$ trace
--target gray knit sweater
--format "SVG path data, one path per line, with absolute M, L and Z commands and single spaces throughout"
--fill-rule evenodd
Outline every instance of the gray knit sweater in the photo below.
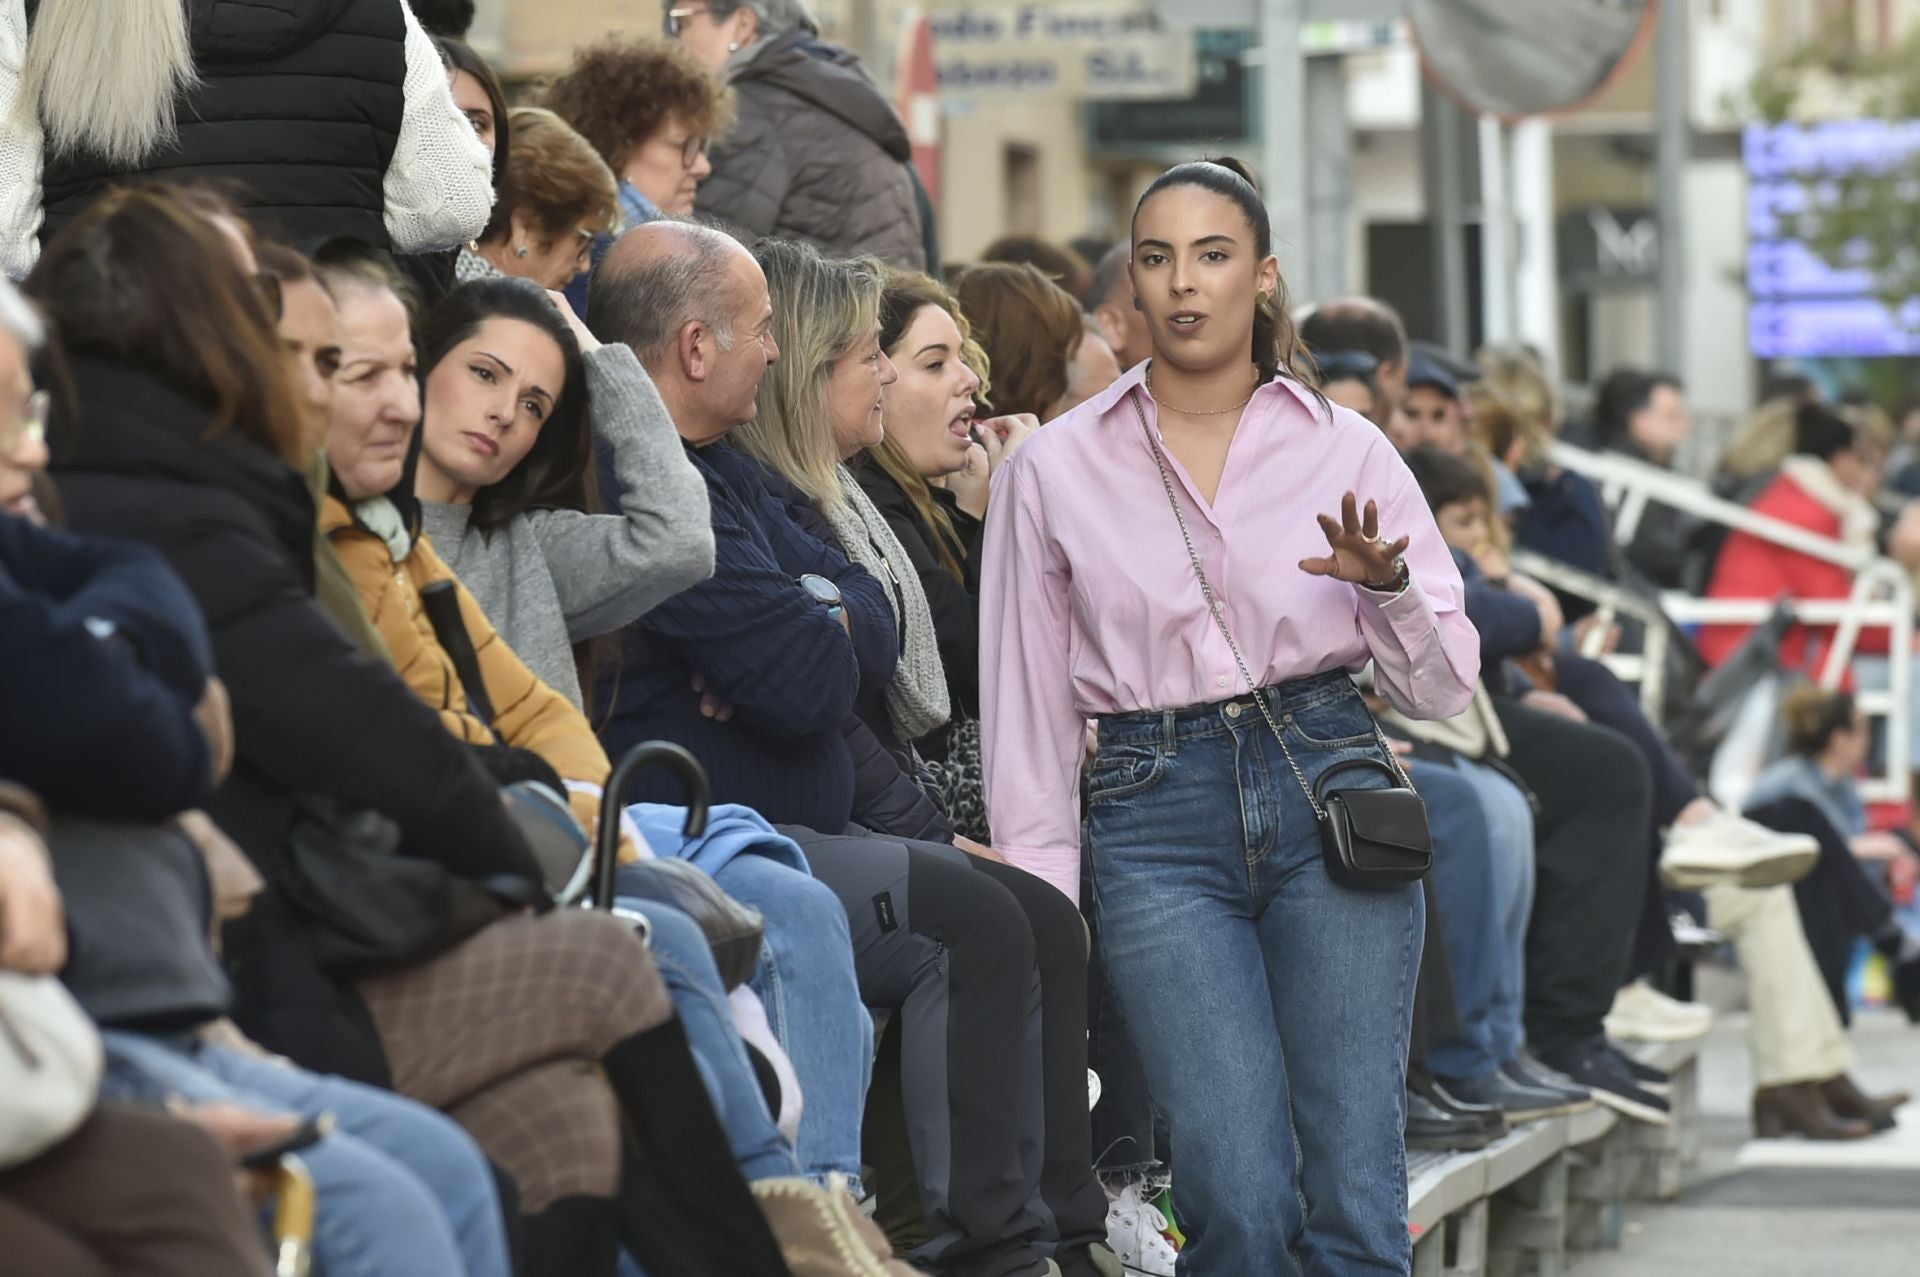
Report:
M 567 510 L 533 510 L 486 534 L 470 526 L 470 506 L 422 503 L 424 529 L 439 554 L 475 597 L 499 633 L 538 677 L 579 705 L 583 702 L 571 644 L 620 629 L 668 598 L 712 575 L 714 546 L 706 483 L 690 462 L 659 393 L 629 347 L 611 343 L 584 356 L 594 432 L 612 449 L 614 470 L 624 493 L 619 514 L 589 515 Z

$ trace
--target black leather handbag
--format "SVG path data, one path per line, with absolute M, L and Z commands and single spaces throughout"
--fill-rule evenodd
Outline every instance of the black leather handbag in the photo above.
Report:
M 1318 812 L 1324 862 L 1329 876 L 1342 886 L 1365 890 L 1391 890 L 1423 879 L 1433 863 L 1432 838 L 1423 801 L 1395 769 L 1377 759 L 1351 759 L 1334 765 L 1317 779 L 1311 794 Z M 1356 770 L 1383 772 L 1394 784 L 1391 788 L 1336 789 L 1330 784 L 1336 776 Z
M 296 798 L 296 819 L 285 841 L 280 888 L 291 904 L 309 920 L 311 946 L 320 964 L 331 973 L 352 977 L 413 965 L 448 950 L 518 908 L 551 908 L 550 898 L 539 883 L 505 876 L 483 882 L 463 877 L 434 861 L 402 853 L 400 827 L 384 815 L 313 794 Z

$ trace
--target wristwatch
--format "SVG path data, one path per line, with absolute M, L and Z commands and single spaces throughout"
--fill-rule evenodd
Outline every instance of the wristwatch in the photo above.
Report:
M 1361 587 L 1372 592 L 1384 594 L 1398 594 L 1404 591 L 1410 583 L 1410 571 L 1403 556 L 1397 556 L 1392 563 L 1393 575 L 1388 581 L 1381 583 L 1363 582 Z
M 825 607 L 830 617 L 838 622 L 844 612 L 844 603 L 840 589 L 834 582 L 822 576 L 809 573 L 798 578 L 798 583 L 815 602 Z

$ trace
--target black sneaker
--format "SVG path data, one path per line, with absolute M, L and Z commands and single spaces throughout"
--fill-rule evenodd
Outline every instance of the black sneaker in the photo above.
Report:
M 1490 1138 L 1496 1140 L 1505 1136 L 1510 1131 L 1505 1116 L 1498 1107 L 1463 1101 L 1430 1077 L 1412 1088 L 1430 1103 L 1447 1113 L 1477 1121 Z
M 1501 1073 L 1510 1080 L 1533 1089 L 1557 1094 L 1568 1107 L 1564 1111 L 1570 1114 L 1586 1111 L 1597 1104 L 1588 1089 L 1578 1085 L 1564 1075 L 1541 1063 L 1523 1049 L 1502 1067 Z
M 1543 1062 L 1563 1073 L 1575 1083 L 1588 1089 L 1595 1100 L 1633 1119 L 1660 1126 L 1670 1125 L 1671 1111 L 1667 1100 L 1646 1089 L 1614 1055 L 1604 1037 L 1597 1036 L 1584 1041 L 1576 1041 L 1543 1053 Z
M 1641 1062 L 1618 1044 L 1609 1039 L 1606 1046 L 1612 1055 L 1643 1088 L 1664 1097 L 1671 1094 L 1671 1075 L 1653 1066 Z
M 1478 1120 L 1447 1111 L 1419 1093 L 1409 1090 L 1407 1094 L 1407 1118 L 1405 1135 L 1407 1148 L 1444 1152 L 1469 1151 L 1485 1148 L 1492 1140 Z
M 1576 1096 L 1557 1089 L 1536 1088 L 1509 1078 L 1500 1072 L 1496 1071 L 1481 1077 L 1466 1079 L 1447 1079 L 1445 1084 L 1448 1094 L 1464 1102 L 1497 1108 L 1510 1123 L 1530 1122 L 1573 1112 L 1580 1108 L 1591 1108 L 1594 1102 L 1583 1092 Z

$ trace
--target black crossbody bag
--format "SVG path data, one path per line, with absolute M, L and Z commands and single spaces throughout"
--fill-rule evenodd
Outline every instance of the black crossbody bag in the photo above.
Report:
M 1385 758 L 1350 759 L 1333 765 L 1309 786 L 1264 696 L 1254 680 L 1219 606 L 1193 541 L 1162 450 L 1137 397 L 1129 396 L 1153 454 L 1210 614 L 1230 648 L 1241 675 L 1314 812 L 1321 837 L 1324 864 L 1331 879 L 1345 887 L 1362 890 L 1394 890 L 1423 879 L 1433 864 L 1432 839 L 1424 804 L 1376 726 L 1374 733 Z M 1335 777 L 1366 771 L 1384 772 L 1396 784 L 1391 788 L 1333 788 Z

